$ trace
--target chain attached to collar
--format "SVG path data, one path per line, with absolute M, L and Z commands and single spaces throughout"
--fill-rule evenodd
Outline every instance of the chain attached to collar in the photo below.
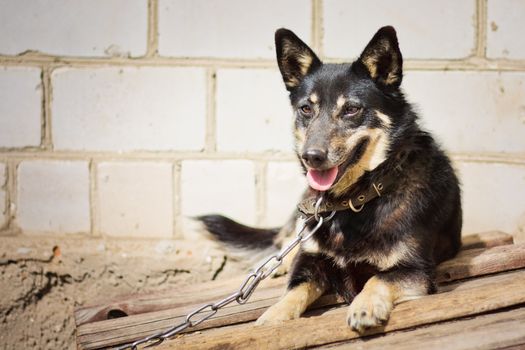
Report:
M 176 325 L 130 343 L 115 347 L 118 350 L 138 350 L 140 346 L 146 348 L 154 347 L 186 330 L 203 322 L 215 315 L 220 309 L 235 301 L 239 304 L 245 304 L 251 296 L 260 282 L 270 276 L 283 263 L 283 259 L 299 244 L 308 240 L 327 222 L 331 220 L 335 214 L 335 210 L 328 216 L 320 215 L 323 204 L 323 196 L 320 196 L 314 204 L 314 210 L 311 215 L 307 217 L 297 231 L 296 238 L 278 252 L 268 257 L 250 272 L 237 290 L 232 294 L 214 303 L 205 304 L 186 315 L 185 320 Z M 313 224 L 315 222 L 317 223 L 311 229 L 307 230 L 309 224 Z

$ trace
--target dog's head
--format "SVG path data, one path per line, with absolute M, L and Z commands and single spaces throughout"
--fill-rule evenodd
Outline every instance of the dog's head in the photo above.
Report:
M 402 58 L 399 48 L 395 30 L 391 27 L 383 27 L 375 35 L 355 62 L 348 64 L 323 64 L 313 51 L 292 32 L 286 29 L 279 29 L 275 35 L 278 65 L 290 97 L 295 116 L 295 132 L 296 152 L 305 170 L 310 187 L 319 191 L 329 191 L 337 196 L 342 195 L 367 171 L 373 170 L 387 158 L 391 147 L 391 136 L 402 118 L 406 104 L 400 89 L 402 77 Z

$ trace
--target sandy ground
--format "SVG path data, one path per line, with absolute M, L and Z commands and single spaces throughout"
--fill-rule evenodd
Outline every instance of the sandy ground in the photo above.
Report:
M 113 240 L 79 237 L 0 236 L 0 349 L 76 349 L 74 313 L 75 307 L 109 300 L 120 295 L 175 289 L 180 286 L 245 274 L 250 264 L 239 262 L 230 252 L 223 250 L 215 243 L 199 238 L 180 240 Z M 525 232 L 521 231 L 514 235 L 517 242 L 525 242 Z
M 246 270 L 247 266 L 226 258 L 226 254 L 211 243 L 203 240 L 194 242 L 169 240 L 113 240 L 60 237 L 19 237 L 0 237 L 0 317 L 2 321 L 0 327 L 0 343 L 3 349 L 75 349 L 75 325 L 73 313 L 75 307 L 109 299 L 124 294 L 164 290 L 192 283 L 230 277 Z

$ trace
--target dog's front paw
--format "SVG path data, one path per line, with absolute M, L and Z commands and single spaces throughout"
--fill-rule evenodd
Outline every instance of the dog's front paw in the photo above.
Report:
M 268 309 L 259 317 L 255 323 L 255 325 L 263 325 L 279 323 L 288 320 L 295 319 L 300 317 L 300 310 L 292 305 L 288 305 L 284 303 L 279 302 Z
M 393 307 L 393 303 L 388 296 L 376 293 L 360 293 L 355 298 L 349 307 L 347 318 L 348 325 L 352 327 L 352 329 L 360 333 L 369 328 L 376 327 L 381 325 L 388 320 L 388 319 Z

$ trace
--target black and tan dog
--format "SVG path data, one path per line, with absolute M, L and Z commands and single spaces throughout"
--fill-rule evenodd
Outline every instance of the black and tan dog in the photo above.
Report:
M 402 61 L 395 30 L 391 27 L 383 27 L 377 32 L 358 59 L 350 64 L 323 64 L 312 50 L 289 30 L 281 29 L 276 32 L 277 61 L 295 113 L 295 131 L 296 151 L 311 188 L 299 207 L 305 214 L 312 214 L 316 196 L 322 193 L 324 200 L 320 208 L 324 216 L 336 210 L 335 216 L 300 247 L 291 268 L 287 292 L 279 302 L 267 310 L 258 320 L 258 324 L 298 318 L 312 302 L 324 293 L 331 291 L 338 293 L 350 303 L 347 322 L 354 330 L 361 331 L 379 325 L 387 320 L 394 305 L 401 301 L 419 297 L 435 291 L 433 278 L 436 264 L 455 255 L 459 249 L 462 218 L 459 184 L 449 160 L 430 135 L 418 127 L 416 114 L 399 87 L 402 80 Z M 283 238 L 294 225 L 290 224 L 280 231 L 248 228 L 221 216 L 200 217 L 212 234 L 222 241 L 247 248 L 262 248 L 282 245 Z

